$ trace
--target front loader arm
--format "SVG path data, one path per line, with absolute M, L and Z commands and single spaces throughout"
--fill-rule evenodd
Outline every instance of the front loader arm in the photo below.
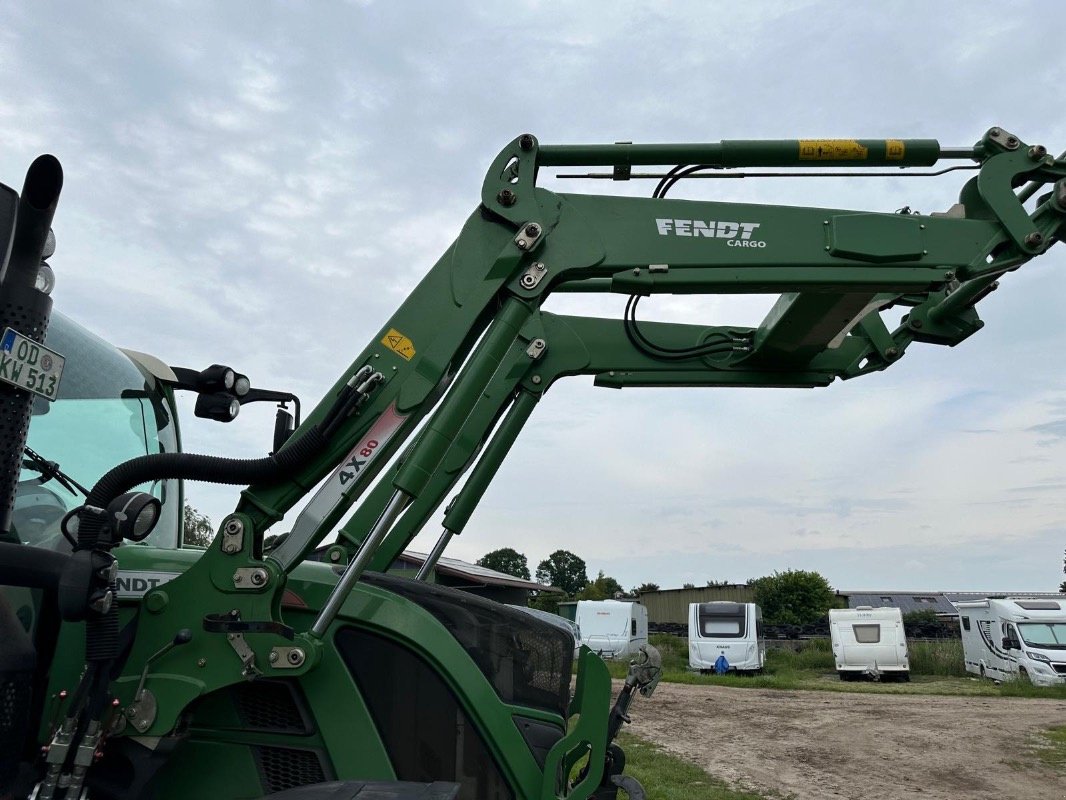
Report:
M 881 369 L 898 360 L 914 340 L 955 345 L 982 326 L 972 306 L 1000 274 L 1018 267 L 1057 238 L 1063 222 L 1062 198 L 1050 197 L 1030 217 L 1010 187 L 1026 179 L 1049 181 L 1063 174 L 1062 166 L 1043 151 L 991 132 L 975 149 L 950 152 L 950 156 L 984 159 L 979 175 L 963 190 L 963 204 L 950 215 L 927 216 L 631 198 L 555 195 L 549 206 L 559 219 L 507 290 L 513 296 L 540 303 L 552 291 L 595 291 L 641 295 L 658 294 L 780 293 L 780 299 L 758 329 L 651 327 L 657 341 L 697 343 L 719 332 L 749 343 L 727 356 L 671 366 L 661 363 L 624 366 L 611 360 L 634 351 L 619 334 L 621 322 L 571 319 L 586 349 L 560 347 L 557 334 L 544 334 L 550 360 L 583 352 L 601 368 L 575 369 L 569 374 L 595 373 L 597 386 L 819 385 Z M 783 154 L 802 150 L 800 142 L 778 142 L 759 145 L 684 146 L 685 152 L 632 146 L 540 149 L 546 163 L 632 164 L 670 157 L 710 156 L 725 165 L 768 164 L 799 165 Z M 535 145 L 523 155 L 521 147 L 504 151 L 489 174 L 483 196 L 486 205 L 517 219 L 542 217 L 531 204 L 514 213 L 524 196 L 545 200 L 546 194 L 529 186 L 528 164 Z M 432 475 L 428 494 L 407 511 L 390 542 L 408 542 L 473 459 L 473 447 L 458 447 L 445 467 L 439 450 L 422 469 Z M 910 151 L 914 164 L 933 163 L 940 146 L 921 141 L 885 143 L 879 160 L 876 142 L 857 143 L 874 156 L 865 163 L 897 163 Z M 374 499 L 352 517 L 342 530 L 342 538 L 358 545 L 392 490 L 382 485 Z M 900 328 L 890 332 L 878 312 L 896 304 L 914 307 Z M 494 173 L 507 156 L 510 180 L 494 192 Z M 398 551 L 389 545 L 374 558 L 373 565 L 382 569 Z M 482 414 L 470 414 L 479 446 L 486 431 Z
M 245 619 L 281 621 L 280 599 L 287 573 L 320 543 L 424 420 L 424 427 L 344 530 L 354 560 L 310 631 L 295 636 L 310 656 L 295 674 L 308 670 L 336 612 L 363 570 L 406 544 L 469 467 L 472 472 L 444 528 L 459 531 L 542 392 L 560 376 L 592 373 L 601 386 L 819 386 L 889 366 L 915 341 L 956 344 L 981 326 L 973 307 L 999 276 L 1031 259 L 1060 237 L 1066 215 L 1065 164 L 1017 141 L 989 132 L 976 146 L 948 152 L 929 140 L 829 143 L 784 142 L 670 146 L 540 147 L 532 136 L 519 137 L 500 153 L 485 179 L 481 207 L 470 217 L 459 238 L 303 423 L 314 425 L 358 374 L 379 374 L 359 409 L 333 432 L 327 449 L 311 466 L 275 484 L 250 486 L 207 553 L 185 574 L 167 585 L 168 604 L 141 627 L 130 665 L 141 665 L 181 628 L 198 628 L 206 614 L 230 609 Z M 971 159 L 981 165 L 951 214 L 923 216 L 689 201 L 557 194 L 535 186 L 538 169 L 555 165 L 604 164 L 618 168 L 683 161 L 721 166 L 829 166 L 930 164 L 939 158 Z M 640 323 L 639 330 L 656 346 L 638 345 L 626 321 L 557 317 L 540 310 L 553 291 L 611 292 L 639 296 L 664 293 L 776 293 L 781 299 L 758 327 Z M 220 639 L 210 661 L 235 668 L 196 670 L 197 648 L 180 648 L 168 656 L 171 673 L 185 675 L 146 733 L 169 732 L 184 703 L 198 694 L 242 679 L 230 646 Z M 324 477 L 326 481 L 283 544 L 263 558 L 262 533 Z M 1056 184 L 1030 214 L 1013 190 L 1027 181 Z M 252 642 L 257 665 L 270 675 L 270 648 L 292 644 L 263 631 Z M 909 307 L 907 322 L 890 332 L 878 313 L 893 305 Z M 235 578 L 265 569 L 265 581 L 253 588 Z
M 870 351 L 850 360 L 850 375 L 883 367 L 902 352 L 903 336 L 891 344 L 868 316 L 873 310 L 918 297 L 920 306 L 939 293 L 940 319 L 930 304 L 912 313 L 912 338 L 956 343 L 978 327 L 970 308 L 945 309 L 943 303 L 953 291 L 969 292 L 1047 248 L 1062 223 L 1061 202 L 1051 197 L 1029 216 L 1011 187 L 1027 180 L 1052 181 L 1066 173 L 1061 163 L 995 128 L 976 147 L 947 150 L 930 140 L 727 142 L 705 145 L 540 147 L 532 136 L 519 137 L 499 154 L 483 186 L 482 205 L 453 246 L 326 397 L 328 401 L 361 366 L 382 367 L 383 383 L 318 464 L 280 486 L 250 487 L 240 505 L 259 529 L 270 525 L 331 468 L 336 468 L 317 511 L 298 522 L 289 540 L 274 556 L 285 568 L 301 559 L 327 534 L 432 405 L 434 393 L 461 364 L 475 338 L 487 327 L 499 331 L 494 352 L 451 390 L 472 402 L 514 336 L 532 307 L 539 306 L 552 291 L 591 290 L 643 295 L 658 293 L 779 293 L 782 299 L 760 327 L 750 350 L 725 361 L 721 370 L 738 373 L 796 371 L 826 356 L 859 323 Z M 545 166 L 579 164 L 622 166 L 671 162 L 680 157 L 725 167 L 755 165 L 795 166 L 926 165 L 943 158 L 978 160 L 981 169 L 962 194 L 962 215 L 931 216 L 551 193 L 535 186 L 538 171 Z M 455 401 L 436 432 L 431 423 L 395 477 L 395 487 L 413 498 L 438 467 L 469 407 Z M 404 419 L 386 443 L 359 448 L 376 420 L 388 413 Z M 373 453 L 369 464 L 361 464 L 360 451 Z

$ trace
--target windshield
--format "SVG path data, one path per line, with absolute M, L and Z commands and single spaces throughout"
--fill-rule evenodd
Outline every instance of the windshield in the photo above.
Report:
M 1066 649 L 1066 622 L 1049 622 L 1045 623 L 1018 623 L 1019 634 L 1024 643 L 1030 646 L 1061 649 Z
M 67 358 L 57 401 L 50 403 L 40 398 L 35 400 L 27 445 L 45 460 L 57 463 L 62 474 L 89 490 L 105 472 L 123 461 L 146 454 L 177 451 L 177 436 L 174 416 L 165 396 L 150 388 L 141 372 L 124 354 L 59 313 L 53 311 L 46 344 Z M 20 542 L 60 550 L 71 548 L 58 529 L 64 515 L 84 502 L 85 497 L 61 480 L 44 478 L 32 459 L 24 459 L 12 517 L 13 533 Z M 163 502 L 162 517 L 146 543 L 165 548 L 177 548 L 180 513 L 179 482 L 172 480 L 136 487 L 153 494 Z

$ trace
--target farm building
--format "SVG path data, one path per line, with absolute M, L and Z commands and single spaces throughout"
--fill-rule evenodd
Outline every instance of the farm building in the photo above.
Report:
M 847 598 L 848 608 L 863 606 L 880 607 L 884 606 L 899 608 L 904 615 L 913 612 L 931 610 L 941 617 L 957 617 L 957 612 L 953 604 L 958 601 L 1008 597 L 1034 597 L 1064 599 L 1066 595 L 1058 593 L 1023 591 L 948 592 L 910 591 L 871 591 L 845 590 L 837 593 Z
M 754 602 L 754 593 L 751 587 L 746 584 L 730 584 L 705 587 L 672 589 L 663 589 L 641 593 L 637 601 L 647 607 L 649 624 L 671 623 L 676 624 L 687 624 L 689 604 L 694 603 L 704 603 L 716 601 L 728 601 L 741 603 Z

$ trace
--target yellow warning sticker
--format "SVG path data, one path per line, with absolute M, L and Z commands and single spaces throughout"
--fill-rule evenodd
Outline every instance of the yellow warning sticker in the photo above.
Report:
M 853 161 L 866 160 L 868 156 L 868 148 L 853 140 L 843 140 L 824 139 L 820 140 L 799 140 L 799 160 L 822 161 Z
M 413 343 L 410 339 L 395 329 L 390 328 L 385 335 L 381 342 L 385 346 L 409 362 L 416 353 Z
M 886 160 L 903 160 L 905 155 L 905 143 L 901 140 L 891 140 L 886 140 Z

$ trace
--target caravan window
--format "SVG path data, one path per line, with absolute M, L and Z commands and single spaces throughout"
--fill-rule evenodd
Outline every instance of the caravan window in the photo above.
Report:
M 708 638 L 743 638 L 746 633 L 746 610 L 744 604 L 732 603 L 711 603 L 699 605 L 699 631 L 701 636 Z
M 852 626 L 856 642 L 871 644 L 880 642 L 880 624 L 856 624 Z
M 971 630 L 970 619 L 968 616 L 962 616 L 961 619 L 962 628 L 966 631 Z

